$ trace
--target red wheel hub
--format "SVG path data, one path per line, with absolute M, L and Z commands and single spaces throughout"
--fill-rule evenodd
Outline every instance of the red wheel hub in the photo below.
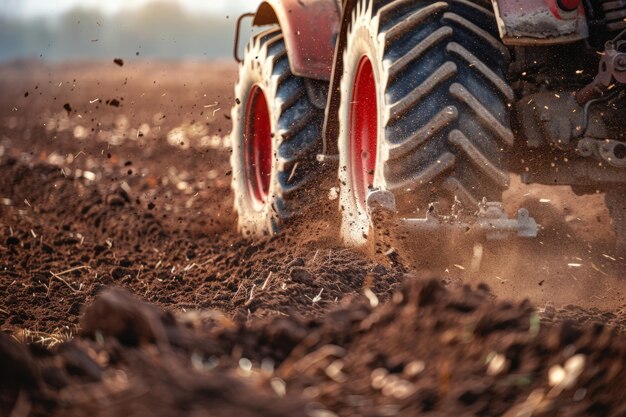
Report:
M 581 0 L 557 0 L 557 3 L 560 8 L 566 11 L 571 11 L 575 10 L 579 7 Z
M 272 163 L 271 125 L 267 101 L 264 92 L 258 85 L 254 85 L 250 91 L 246 110 L 244 140 L 244 155 L 246 170 L 246 179 L 251 203 L 256 210 L 261 210 L 267 200 L 269 193 Z
M 373 184 L 374 172 L 376 167 L 378 123 L 378 110 L 376 94 L 376 85 L 371 62 L 368 57 L 363 56 L 358 65 L 354 81 L 350 110 L 350 152 L 352 187 L 356 201 L 363 208 L 369 187 Z

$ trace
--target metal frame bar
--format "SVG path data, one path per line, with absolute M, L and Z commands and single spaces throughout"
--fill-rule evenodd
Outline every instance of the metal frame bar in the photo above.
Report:
M 255 13 L 244 13 L 237 18 L 236 25 L 235 36 L 234 40 L 233 55 L 234 58 L 237 63 L 240 63 L 244 60 L 238 56 L 238 51 L 240 35 L 241 23 L 243 19 L 248 17 L 253 18 L 255 15 Z

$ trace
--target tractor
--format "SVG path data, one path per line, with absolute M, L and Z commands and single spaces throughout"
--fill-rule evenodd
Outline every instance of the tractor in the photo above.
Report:
M 250 236 L 271 235 L 311 210 L 321 212 L 320 207 L 336 209 L 341 237 L 346 246 L 366 244 L 380 212 L 389 213 L 394 225 L 411 234 L 445 230 L 473 231 L 488 239 L 537 236 L 538 225 L 524 208 L 510 219 L 502 208 L 502 194 L 509 186 L 511 172 L 520 176 L 522 182 L 570 186 L 576 194 L 604 193 L 617 237 L 626 242 L 626 0 L 265 0 L 254 13 L 243 14 L 237 21 L 234 56 L 240 64 L 232 116 L 232 183 L 240 233 Z M 248 16 L 259 31 L 251 37 L 242 57 L 238 52 L 241 23 Z

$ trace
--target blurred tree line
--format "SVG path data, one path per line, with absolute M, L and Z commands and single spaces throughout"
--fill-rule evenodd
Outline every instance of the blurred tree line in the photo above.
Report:
M 206 57 L 210 58 L 230 56 L 235 23 L 237 16 L 218 16 L 206 14 L 192 14 L 175 2 L 163 1 L 151 3 L 137 10 L 111 15 L 102 14 L 98 11 L 80 8 L 74 9 L 57 18 L 45 18 L 19 19 L 0 16 L 0 60 L 20 58 L 39 58 L 55 60 L 124 57 L 136 56 L 165 58 Z

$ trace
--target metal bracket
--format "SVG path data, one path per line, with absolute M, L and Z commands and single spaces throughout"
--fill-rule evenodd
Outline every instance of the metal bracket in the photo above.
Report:
M 610 90 L 617 86 L 621 86 L 626 85 L 626 39 L 626 29 L 610 41 L 606 42 L 605 47 L 599 66 L 598 73 L 593 81 L 581 90 L 577 92 L 576 96 L 577 100 L 581 105 L 603 96 Z
M 251 18 L 255 16 L 255 13 L 244 13 L 238 17 L 236 23 L 236 27 L 234 40 L 233 55 L 234 58 L 237 63 L 242 63 L 243 59 L 239 57 L 238 53 L 240 36 L 241 24 L 244 18 L 250 17 Z
M 576 149 L 577 153 L 584 157 L 589 157 L 594 156 L 599 160 L 605 162 L 610 165 L 617 168 L 626 168 L 626 143 L 609 139 L 604 139 L 582 138 L 577 143 Z
M 530 217 L 529 212 L 526 208 L 522 208 L 518 209 L 516 219 L 509 219 L 503 209 L 503 204 L 500 202 L 488 202 L 484 201 L 479 207 L 478 217 L 476 223 L 479 227 L 485 233 L 488 240 L 502 240 L 508 238 L 511 234 L 515 234 L 519 237 L 526 238 L 532 238 L 537 237 L 538 230 L 538 226 L 534 218 Z
M 513 236 L 524 238 L 533 238 L 537 236 L 539 227 L 534 219 L 529 214 L 528 210 L 524 208 L 518 210 L 516 218 L 512 219 L 507 216 L 503 209 L 502 202 L 489 202 L 483 201 L 480 205 L 474 222 L 466 222 L 451 218 L 439 216 L 434 209 L 430 209 L 424 218 L 399 218 L 394 222 L 404 231 L 417 234 L 432 233 L 449 233 L 466 235 L 473 235 L 478 238 L 483 237 L 489 240 L 503 240 Z M 391 192 L 383 190 L 373 190 L 368 193 L 366 205 L 371 220 L 380 217 L 376 215 L 382 211 L 397 217 L 395 197 Z

